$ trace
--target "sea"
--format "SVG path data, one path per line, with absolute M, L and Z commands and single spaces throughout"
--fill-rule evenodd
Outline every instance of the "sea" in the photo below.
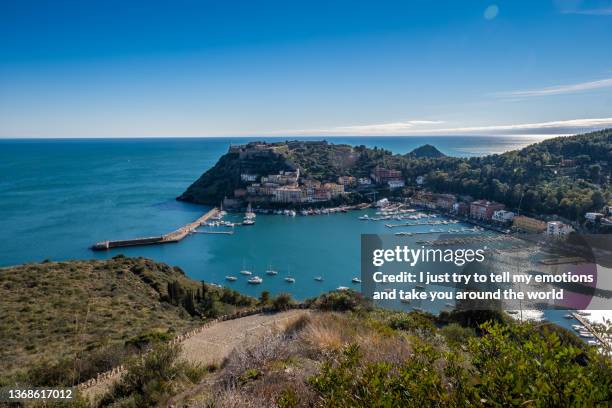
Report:
M 101 252 L 92 252 L 89 247 L 98 241 L 162 235 L 197 218 L 210 208 L 181 202 L 174 199 L 223 155 L 231 145 L 257 140 L 282 141 L 296 138 L 237 138 L 231 138 L 11 139 L 0 139 L 0 267 L 48 259 L 55 261 L 74 259 L 108 258 L 121 253 L 127 256 L 141 256 L 181 267 L 190 278 L 229 286 L 241 292 L 256 296 L 266 289 L 273 294 L 288 292 L 298 299 L 305 299 L 342 286 L 360 288 L 350 280 L 360 275 L 360 236 L 365 233 L 389 233 L 383 223 L 358 220 L 364 214 L 374 215 L 374 210 L 315 216 L 292 217 L 259 214 L 253 227 L 236 227 L 233 235 L 193 234 L 177 244 L 124 248 Z M 406 153 L 426 143 L 432 144 L 446 155 L 461 157 L 477 156 L 514 150 L 542 140 L 540 136 L 450 136 L 412 137 L 340 137 L 324 138 L 330 142 L 384 148 L 396 153 Z M 249 285 L 239 271 L 245 267 L 265 279 L 261 285 Z M 562 311 L 545 311 L 545 318 L 569 328 Z M 270 267 L 280 272 L 274 277 L 267 276 L 264 271 Z M 412 232 L 426 232 L 431 226 L 411 228 Z M 225 275 L 233 275 L 239 278 L 236 282 L 226 282 Z M 228 220 L 240 221 L 240 216 L 229 214 Z M 287 276 L 295 277 L 293 285 L 283 280 Z M 323 281 L 314 281 L 315 276 L 323 277 Z

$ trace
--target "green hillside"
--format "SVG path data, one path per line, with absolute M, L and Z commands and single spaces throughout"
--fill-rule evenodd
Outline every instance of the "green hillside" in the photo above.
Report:
M 231 311 L 237 307 L 251 305 L 254 300 L 231 291 L 224 291 L 187 278 L 179 268 L 141 258 L 129 258 L 119 256 L 108 260 L 53 262 L 30 264 L 0 269 L 0 364 L 3 369 L 0 375 L 0 384 L 16 382 L 45 385 L 62 384 L 75 384 L 117 365 L 126 357 L 146 347 L 148 343 L 158 340 L 167 340 L 202 322 L 206 317 Z

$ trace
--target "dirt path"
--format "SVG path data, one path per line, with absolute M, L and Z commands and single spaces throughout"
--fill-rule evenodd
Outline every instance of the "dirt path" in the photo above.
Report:
M 308 310 L 297 309 L 273 314 L 258 314 L 232 320 L 223 321 L 206 328 L 201 332 L 182 342 L 182 358 L 192 362 L 204 365 L 219 364 L 238 346 L 248 346 L 254 344 L 267 334 L 276 330 L 282 330 L 289 324 L 308 313 Z M 90 400 L 94 400 L 109 390 L 112 384 L 119 379 L 121 374 L 117 374 L 83 391 L 84 395 Z

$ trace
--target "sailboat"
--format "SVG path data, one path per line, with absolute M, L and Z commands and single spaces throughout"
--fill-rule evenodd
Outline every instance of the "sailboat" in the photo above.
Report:
M 285 281 L 289 283 L 295 283 L 295 279 L 294 278 L 290 276 L 289 270 L 289 266 L 288 268 L 287 277 L 284 278 Z
M 256 215 L 252 210 L 251 204 L 249 202 L 242 224 L 245 226 L 250 226 L 255 224 L 255 221 Z
M 250 219 L 256 218 L 256 214 L 252 211 L 251 203 L 249 201 L 245 215 L 245 218 Z
M 227 213 L 223 208 L 223 202 L 221 202 L 220 205 L 220 210 L 218 214 L 220 214 L 218 215 L 222 217 L 226 215 L 227 215 Z
M 277 271 L 273 269 L 271 265 L 269 265 L 267 271 L 266 269 L 266 274 L 269 275 L 277 275 L 278 273 Z
M 252 272 L 249 270 L 247 270 L 245 264 L 243 260 L 243 266 L 241 272 L 240 270 L 240 274 L 248 276 L 252 275 Z
M 248 281 L 249 284 L 260 284 L 264 281 L 263 280 L 262 278 L 258 276 L 251 277 Z

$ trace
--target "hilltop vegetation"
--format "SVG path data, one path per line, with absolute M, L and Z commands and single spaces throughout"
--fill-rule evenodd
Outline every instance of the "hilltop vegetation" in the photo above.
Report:
M 255 300 L 230 290 L 222 290 L 187 278 L 179 268 L 141 258 L 117 257 L 107 260 L 47 262 L 0 269 L 0 365 L 4 368 L 0 374 L 0 385 L 16 383 L 34 385 L 72 385 L 92 377 L 119 364 L 126 358 L 141 351 L 155 342 L 166 341 L 196 325 L 201 325 L 203 318 L 232 311 L 239 307 L 252 305 Z
M 266 339 L 251 347 L 235 350 L 217 372 L 208 374 L 187 398 L 174 402 L 194 407 L 242 408 L 261 407 L 467 407 L 514 406 L 533 407 L 556 406 L 606 406 L 612 396 L 612 360 L 586 345 L 571 333 L 552 325 L 510 322 L 497 313 L 482 311 L 445 313 L 439 317 L 419 312 L 406 313 L 372 308 L 356 294 L 333 292 L 314 301 L 313 307 L 319 310 L 295 322 L 284 332 L 271 333 Z
M 83 405 L 134 407 L 165 405 L 204 407 L 337 407 L 404 406 L 408 407 L 569 406 L 606 406 L 612 396 L 612 360 L 564 329 L 548 324 L 514 323 L 496 311 L 456 311 L 435 316 L 419 312 L 408 313 L 378 309 L 353 291 L 331 292 L 308 301 L 311 311 L 281 332 L 272 332 L 265 338 L 233 351 L 221 365 L 205 367 L 180 358 L 180 345 L 167 345 L 167 340 L 175 334 L 202 323 L 202 316 L 254 304 L 255 300 L 226 289 L 212 287 L 186 278 L 180 269 L 145 259 L 119 256 L 109 260 L 31 264 L 0 270 L 1 341 L 2 385 L 39 386 L 72 385 L 122 363 L 128 370 L 100 399 L 78 402 Z M 284 311 L 292 301 L 288 295 L 279 295 L 273 300 L 264 292 L 258 302 Z
M 240 178 L 241 172 L 263 175 L 283 170 L 300 169 L 302 177 L 326 182 L 336 180 L 338 176 L 367 177 L 376 166 L 402 171 L 407 186 L 414 186 L 419 175 L 427 179 L 427 187 L 436 192 L 458 193 L 501 202 L 512 208 L 521 207 L 521 211 L 543 214 L 555 214 L 579 221 L 586 211 L 600 210 L 603 205 L 612 202 L 612 192 L 609 184 L 612 159 L 612 129 L 577 136 L 553 138 L 512 152 L 471 158 L 457 158 L 444 156 L 433 146 L 427 145 L 405 155 L 398 155 L 384 149 L 332 144 L 325 142 L 296 141 L 265 144 L 270 150 L 269 154 L 245 157 L 233 152 L 226 153 L 214 167 L 206 172 L 177 199 L 206 204 L 216 204 L 225 197 L 232 197 L 235 189 L 247 185 Z

